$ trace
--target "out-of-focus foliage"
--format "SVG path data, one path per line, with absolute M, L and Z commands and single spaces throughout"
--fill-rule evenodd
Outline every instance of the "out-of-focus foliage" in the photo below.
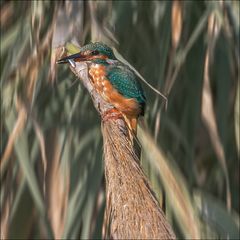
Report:
M 166 208 L 166 214 L 178 237 L 185 238 L 239 238 L 239 82 L 239 1 L 50 1 L 1 1 L 1 151 L 1 163 L 0 167 L 1 179 L 0 201 L 1 209 L 1 238 L 62 238 L 66 239 L 85 238 L 100 238 L 105 204 L 102 151 L 102 142 L 99 119 L 85 90 L 67 66 L 56 66 L 55 62 L 64 52 L 63 46 L 69 41 L 79 46 L 90 41 L 100 40 L 115 47 L 122 56 L 153 86 L 168 96 L 168 107 L 166 111 L 162 107 L 162 99 L 143 83 L 147 98 L 146 121 L 149 131 L 139 130 L 139 139 L 143 147 L 142 164 L 160 201 Z

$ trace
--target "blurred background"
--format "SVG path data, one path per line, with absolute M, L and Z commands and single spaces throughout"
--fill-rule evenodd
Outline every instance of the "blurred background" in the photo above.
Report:
M 56 66 L 55 62 L 64 52 L 64 46 L 68 43 L 81 46 L 92 41 L 101 41 L 110 45 L 153 86 L 168 97 L 167 109 L 163 108 L 164 100 L 143 83 L 147 100 L 145 118 L 149 131 L 139 130 L 139 140 L 142 146 L 142 155 L 141 164 L 178 238 L 227 239 L 239 239 L 239 97 L 240 93 L 239 72 L 239 1 L 131 1 L 1 1 L 1 137 L 0 188 L 1 239 L 14 239 L 53 238 L 74 239 L 101 238 L 105 203 L 104 164 L 102 154 L 102 139 L 99 118 L 86 91 L 67 65 Z

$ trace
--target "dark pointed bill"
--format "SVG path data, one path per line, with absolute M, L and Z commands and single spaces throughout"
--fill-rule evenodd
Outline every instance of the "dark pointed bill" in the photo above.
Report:
M 78 53 L 71 55 L 63 58 L 59 60 L 55 63 L 60 64 L 70 63 L 72 67 L 76 67 L 75 61 L 79 61 L 84 60 L 84 56 L 79 53 Z

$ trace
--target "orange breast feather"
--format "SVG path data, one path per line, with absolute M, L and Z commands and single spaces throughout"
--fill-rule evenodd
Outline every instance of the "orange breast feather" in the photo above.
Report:
M 98 67 L 93 67 L 89 70 L 89 74 L 92 81 L 96 89 L 106 101 L 112 104 L 117 110 L 121 112 L 125 115 L 124 117 L 128 124 L 130 128 L 136 130 L 136 119 L 140 112 L 140 109 L 138 104 L 136 100 L 132 98 L 126 98 L 119 93 L 113 86 L 110 81 L 106 78 L 105 67 L 103 66 L 96 66 Z

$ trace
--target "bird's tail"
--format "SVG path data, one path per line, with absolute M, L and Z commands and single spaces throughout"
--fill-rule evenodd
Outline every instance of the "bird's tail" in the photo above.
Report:
M 131 141 L 134 146 L 135 150 L 135 152 L 140 159 L 141 155 L 141 145 L 137 137 L 137 130 L 138 124 L 141 128 L 145 128 L 146 126 L 146 124 L 143 117 L 134 117 L 126 116 L 125 114 L 124 118 L 126 123 L 128 127 L 128 134 Z
M 130 132 L 130 135 L 135 134 L 136 136 L 137 132 L 137 118 L 135 117 L 124 115 L 123 114 L 126 123 Z

